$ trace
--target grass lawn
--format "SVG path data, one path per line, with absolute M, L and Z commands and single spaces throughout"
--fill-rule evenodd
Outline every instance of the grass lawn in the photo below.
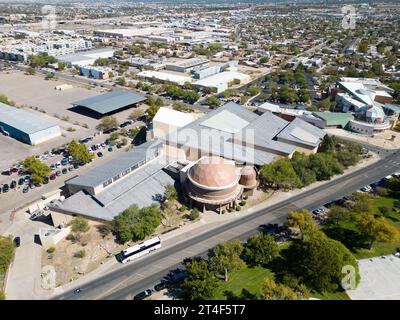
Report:
M 226 300 L 227 298 L 225 291 L 231 292 L 236 295 L 240 295 L 242 289 L 246 289 L 253 294 L 259 294 L 261 289 L 262 281 L 265 277 L 275 277 L 271 270 L 261 267 L 257 266 L 252 268 L 248 267 L 231 273 L 228 282 L 224 282 L 220 288 L 219 292 L 215 299 L 222 300 Z
M 363 259 L 378 256 L 387 255 L 397 251 L 400 246 L 400 242 L 382 243 L 384 242 L 375 242 L 370 250 L 362 248 L 360 237 L 359 237 L 357 225 L 351 221 L 341 221 L 337 226 L 333 225 L 329 225 L 322 227 L 328 236 L 340 241 L 353 252 L 356 259 Z M 393 224 L 396 228 L 400 229 L 400 212 L 394 209 L 394 203 L 397 199 L 387 196 L 381 196 L 373 199 L 374 214 L 381 215 L 379 208 L 384 207 L 392 208 L 392 211 L 387 215 L 385 217 L 389 223 Z
M 310 296 L 321 300 L 350 300 L 350 298 L 345 291 L 341 291 L 343 292 L 331 292 L 315 293 L 311 293 Z

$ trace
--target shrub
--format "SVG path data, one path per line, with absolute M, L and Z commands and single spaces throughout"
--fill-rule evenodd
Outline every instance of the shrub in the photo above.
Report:
M 191 212 L 189 216 L 190 220 L 194 221 L 195 220 L 199 218 L 200 217 L 200 213 L 198 209 L 197 208 L 193 208 L 191 211 Z
M 55 252 L 56 248 L 53 246 L 50 247 L 45 251 L 50 254 Z
M 88 231 L 90 227 L 89 226 L 88 222 L 85 218 L 81 217 L 77 217 L 73 219 L 72 224 L 72 231 L 76 233 L 80 233 L 81 232 L 83 233 Z
M 183 205 L 178 209 L 180 212 L 184 212 L 188 210 L 188 207 L 185 205 Z
M 86 255 L 86 251 L 82 249 L 83 250 L 80 250 L 74 254 L 74 257 L 79 258 L 84 258 Z
M 2 291 L 0 291 L 0 300 L 5 300 L 6 298 L 5 293 Z

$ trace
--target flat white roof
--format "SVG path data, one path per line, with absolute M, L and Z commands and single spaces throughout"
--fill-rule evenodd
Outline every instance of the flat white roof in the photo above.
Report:
M 172 74 L 173 73 L 162 72 L 158 71 L 147 70 L 140 72 L 136 75 L 148 78 L 156 77 L 154 78 L 165 81 L 170 81 L 179 84 L 183 84 L 186 82 L 192 82 L 193 79 L 188 76 Z
M 222 85 L 230 82 L 238 78 L 241 82 L 242 81 L 249 79 L 249 76 L 245 74 L 239 72 L 231 71 L 225 71 L 220 73 L 219 73 L 194 82 L 195 85 L 198 85 L 208 87 L 218 87 Z
M 194 121 L 195 117 L 191 114 L 177 111 L 169 108 L 164 107 L 160 107 L 158 111 L 154 117 L 153 122 L 160 122 L 164 123 L 178 127 L 182 127 Z

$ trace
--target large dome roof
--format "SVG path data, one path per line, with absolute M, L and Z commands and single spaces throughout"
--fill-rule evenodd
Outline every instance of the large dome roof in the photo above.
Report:
M 220 157 L 213 156 L 211 157 L 204 157 L 193 166 L 189 171 L 189 179 L 194 183 L 201 186 L 212 188 L 218 188 L 230 187 L 238 183 L 240 176 L 239 168 L 237 169 L 233 161 L 226 160 Z

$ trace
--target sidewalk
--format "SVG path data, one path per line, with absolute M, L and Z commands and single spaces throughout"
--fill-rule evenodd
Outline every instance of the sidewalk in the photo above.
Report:
M 342 176 L 358 170 L 367 165 L 377 162 L 380 158 L 376 155 L 365 160 L 357 166 L 346 170 L 343 175 L 339 175 L 327 181 L 317 182 L 307 187 L 286 192 L 280 191 L 276 192 L 268 199 L 242 211 L 237 211 L 221 215 L 209 211 L 203 214 L 200 220 L 186 225 L 180 228 L 159 236 L 162 240 L 163 246 L 159 251 L 163 250 L 177 244 L 186 241 L 189 237 L 197 236 L 216 228 L 226 223 L 243 217 L 249 215 L 254 212 L 276 204 L 286 199 L 312 189 L 316 189 L 321 186 Z M 72 289 L 83 285 L 94 280 L 98 277 L 107 273 L 118 269 L 125 266 L 120 264 L 114 259 L 110 259 L 98 268 L 77 280 L 62 286 L 56 288 L 52 294 L 48 293 L 40 298 L 50 298 Z

